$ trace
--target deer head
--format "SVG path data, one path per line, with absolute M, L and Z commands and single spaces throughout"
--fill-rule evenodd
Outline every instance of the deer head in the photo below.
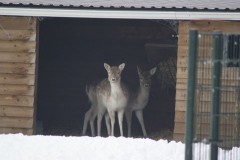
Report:
M 111 66 L 106 63 L 104 63 L 104 66 L 108 74 L 108 79 L 110 83 L 113 83 L 120 82 L 121 78 L 121 74 L 125 66 L 125 63 L 123 63 L 118 66 Z
M 146 88 L 150 88 L 151 84 L 151 78 L 155 73 L 157 68 L 155 67 L 148 71 L 143 71 L 138 67 L 137 67 L 139 78 L 141 88 L 142 87 Z

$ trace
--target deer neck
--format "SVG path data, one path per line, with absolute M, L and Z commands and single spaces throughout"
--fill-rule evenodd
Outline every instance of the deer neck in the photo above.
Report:
M 147 88 L 143 86 L 140 86 L 139 88 L 138 97 L 140 97 L 144 99 L 148 99 L 150 92 L 150 88 Z
M 111 93 L 109 94 L 113 95 L 118 94 L 123 92 L 121 87 L 121 83 L 119 80 L 118 82 L 112 83 L 110 83 L 111 89 Z

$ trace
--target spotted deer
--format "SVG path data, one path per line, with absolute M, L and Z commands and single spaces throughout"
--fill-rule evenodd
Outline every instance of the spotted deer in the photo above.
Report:
M 146 138 L 147 135 L 144 123 L 143 112 L 143 110 L 146 106 L 149 100 L 150 89 L 151 85 L 151 78 L 155 73 L 157 68 L 155 67 L 153 68 L 149 71 L 143 71 L 139 68 L 137 67 L 139 79 L 139 86 L 137 90 L 134 90 L 130 91 L 130 96 L 128 105 L 125 111 L 126 118 L 128 126 L 128 137 L 132 136 L 131 135 L 132 114 L 132 112 L 135 112 L 137 118 L 141 126 L 143 134 Z
M 106 122 L 109 135 L 114 136 L 115 114 L 116 111 L 118 114 L 118 120 L 120 129 L 120 133 L 122 137 L 123 135 L 123 129 L 122 125 L 124 112 L 126 107 L 127 107 L 129 97 L 129 93 L 127 88 L 126 87 L 121 81 L 121 74 L 125 66 L 124 62 L 121 65 L 117 66 L 111 66 L 104 62 L 104 66 L 108 74 L 108 78 L 105 79 L 100 82 L 95 86 L 90 86 L 87 92 L 88 97 L 92 105 L 91 107 L 85 115 L 85 117 L 83 129 L 83 134 L 87 133 L 86 132 L 87 124 L 90 119 L 90 122 L 92 134 L 93 136 L 94 134 L 94 127 L 93 122 L 97 114 L 98 119 L 97 120 L 98 136 L 100 136 L 101 132 L 101 123 L 103 115 L 105 115 Z M 108 117 L 109 119 L 110 117 L 111 126 L 110 126 Z M 105 114 L 106 110 L 108 111 L 108 114 Z

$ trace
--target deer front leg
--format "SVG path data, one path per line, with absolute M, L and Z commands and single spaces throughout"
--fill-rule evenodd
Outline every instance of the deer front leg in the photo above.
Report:
M 109 111 L 108 109 L 108 113 L 110 117 L 111 125 L 111 132 L 110 136 L 114 136 L 114 132 L 115 118 L 115 112 L 113 111 Z
M 123 120 L 124 110 L 120 110 L 119 112 L 118 110 L 118 119 L 120 130 L 120 135 L 123 136 Z
M 108 135 L 109 137 L 110 135 L 111 130 L 109 129 L 111 129 L 110 125 L 110 121 L 109 114 L 107 113 L 105 113 L 105 121 L 107 129 Z
M 131 135 L 131 131 L 132 117 L 132 110 L 128 109 L 125 111 L 125 113 L 128 127 L 128 137 L 132 136 Z
M 147 135 L 144 123 L 143 114 L 142 110 L 138 110 L 136 111 L 135 112 L 136 116 L 141 126 L 143 133 L 144 137 L 147 137 Z

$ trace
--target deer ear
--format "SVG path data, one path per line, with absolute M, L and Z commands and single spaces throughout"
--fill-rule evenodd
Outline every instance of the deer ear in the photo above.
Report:
M 156 71 L 157 67 L 155 67 L 150 70 L 150 75 L 154 75 Z
M 124 69 L 125 65 L 125 63 L 123 63 L 119 65 L 119 69 L 122 71 Z
M 110 67 L 111 66 L 106 63 L 104 63 L 104 66 L 107 71 L 109 71 Z
M 140 68 L 137 66 L 137 70 L 139 75 L 141 75 L 142 72 Z

